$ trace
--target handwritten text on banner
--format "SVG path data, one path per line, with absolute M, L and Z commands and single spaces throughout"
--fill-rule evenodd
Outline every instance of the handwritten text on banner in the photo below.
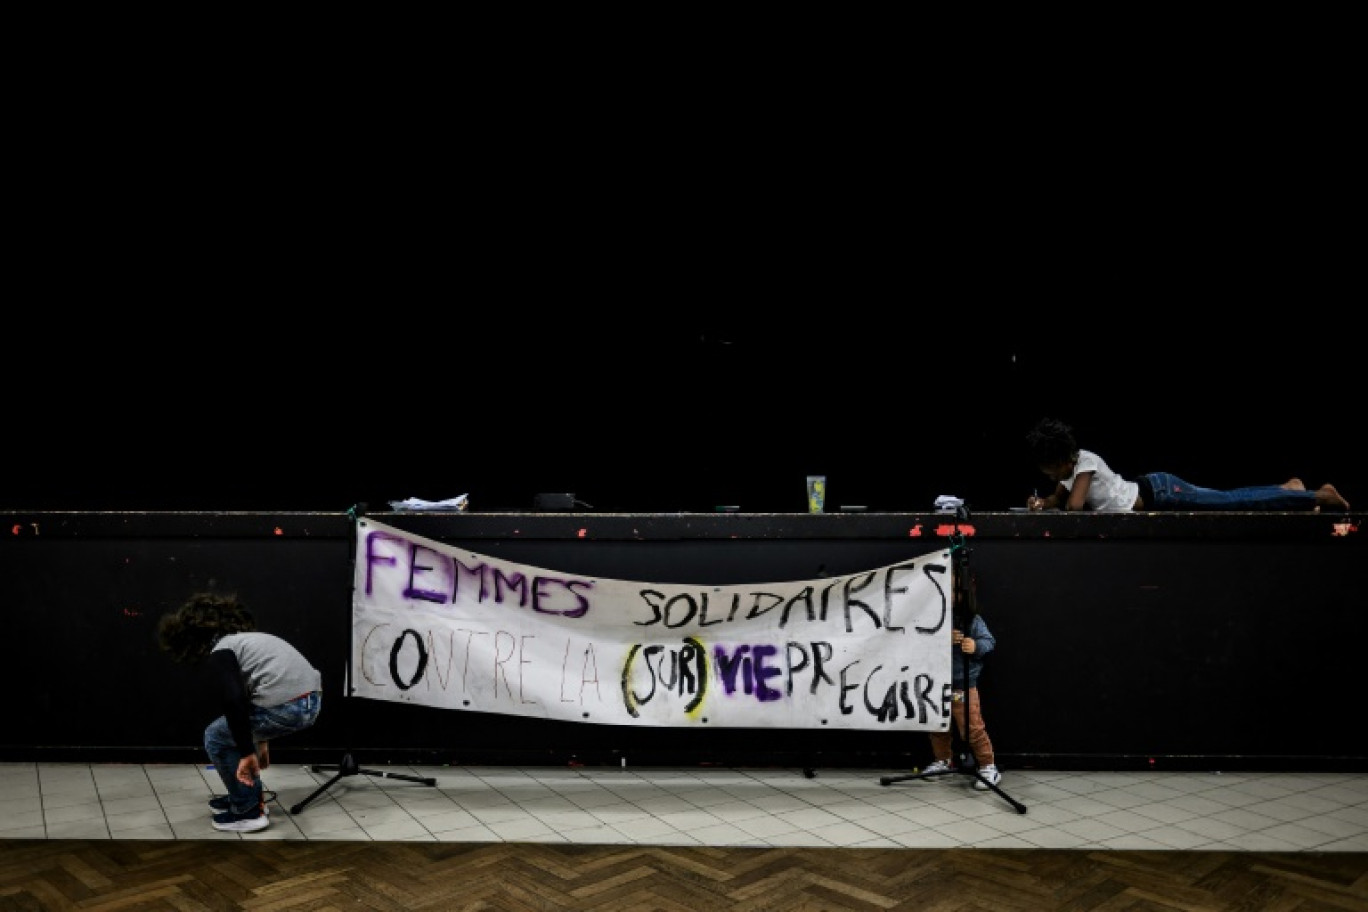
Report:
M 353 601 L 352 680 L 355 696 L 443 708 L 620 725 L 947 730 L 950 702 L 950 600 L 952 564 L 945 549 L 859 574 L 814 580 L 721 586 L 654 583 L 596 578 L 520 564 L 460 549 L 368 519 L 358 520 Z

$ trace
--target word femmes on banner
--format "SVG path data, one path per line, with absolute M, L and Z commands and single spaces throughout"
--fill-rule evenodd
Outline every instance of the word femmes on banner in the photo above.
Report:
M 864 618 L 869 629 L 904 634 L 907 626 L 895 622 L 895 606 L 909 593 L 908 579 L 920 573 L 935 589 L 939 606 L 935 616 L 913 627 L 918 634 L 940 632 L 949 616 L 949 598 L 939 578 L 950 570 L 945 560 L 923 558 L 833 580 L 823 584 L 803 583 L 695 588 L 680 586 L 655 586 L 550 573 L 482 557 L 470 563 L 406 537 L 383 532 L 366 534 L 361 586 L 368 599 L 383 589 L 395 598 L 433 604 L 514 607 L 548 617 L 586 618 L 594 608 L 611 608 L 612 622 L 647 627 L 658 625 L 671 630 L 707 628 L 726 623 L 762 620 L 782 629 L 788 626 L 795 609 L 807 623 L 828 623 L 834 610 L 846 633 L 854 633 L 857 621 Z

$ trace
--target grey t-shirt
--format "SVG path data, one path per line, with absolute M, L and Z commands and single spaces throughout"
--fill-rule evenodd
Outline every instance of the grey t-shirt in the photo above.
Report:
M 226 635 L 217 642 L 215 650 L 227 649 L 234 653 L 244 677 L 244 687 L 252 704 L 261 707 L 277 706 L 302 695 L 321 689 L 321 674 L 289 642 L 270 634 L 255 631 Z

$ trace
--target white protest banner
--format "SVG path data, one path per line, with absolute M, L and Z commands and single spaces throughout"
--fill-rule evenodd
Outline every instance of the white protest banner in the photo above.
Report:
M 602 724 L 947 731 L 950 705 L 950 596 L 954 569 L 947 549 L 862 573 L 814 580 L 735 585 L 686 585 L 596 578 L 520 564 L 446 545 L 367 518 L 357 520 L 351 651 L 354 696 L 453 709 Z

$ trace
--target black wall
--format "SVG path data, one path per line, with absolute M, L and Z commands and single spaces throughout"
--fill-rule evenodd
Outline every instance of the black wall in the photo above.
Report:
M 801 511 L 803 475 L 825 472 L 834 502 L 923 511 L 948 492 L 985 511 L 1019 504 L 1041 479 L 1020 448 L 1022 434 L 1046 413 L 1074 422 L 1081 442 L 1127 475 L 1163 469 L 1207 486 L 1333 481 L 1351 502 L 1368 497 L 1360 440 L 1362 372 L 1341 302 L 1360 279 L 1358 242 L 1341 227 L 1361 206 L 1362 143 L 1342 113 L 1358 104 L 1346 56 L 1280 40 L 1280 66 L 1267 67 L 1260 40 L 1167 49 L 1163 67 L 1081 51 L 936 78 L 925 92 L 857 66 L 786 67 L 783 85 L 748 52 L 719 55 L 701 81 L 692 61 L 614 56 L 590 84 L 548 61 L 465 94 L 457 128 L 440 116 L 449 94 L 406 64 L 319 86 L 308 63 L 282 55 L 255 74 L 207 72 L 168 47 L 130 56 L 122 43 L 95 37 L 71 46 L 14 118 L 11 271 L 16 319 L 0 359 L 7 385 L 0 509 L 333 511 L 413 496 L 437 500 L 468 492 L 476 509 L 530 508 L 536 492 L 571 491 L 601 511 L 664 511 L 738 504 L 751 511 Z
M 803 513 L 803 476 L 826 473 L 831 503 L 916 512 L 953 493 L 982 513 L 1020 504 L 1043 480 L 1022 449 L 1022 436 L 1041 415 L 1059 415 L 1123 475 L 1163 469 L 1205 486 L 1331 481 L 1359 508 L 1368 497 L 1358 348 L 1342 317 L 1343 288 L 1359 287 L 1358 248 L 1344 214 L 1361 212 L 1361 159 L 1342 53 L 1266 67 L 1260 41 L 1167 50 L 1161 75 L 1131 62 L 1076 58 L 941 80 L 908 105 L 906 86 L 856 67 L 818 67 L 810 84 L 775 85 L 747 52 L 721 61 L 712 87 L 673 60 L 583 84 L 550 67 L 465 94 L 455 130 L 444 83 L 372 66 L 355 86 L 291 72 L 286 54 L 254 78 L 230 67 L 207 75 L 165 49 L 130 56 L 122 43 L 64 35 L 66 53 L 14 114 L 11 299 L 0 511 L 247 511 L 263 517 L 469 494 L 473 510 L 529 509 L 537 492 L 571 492 L 599 512 L 707 511 L 726 503 L 754 512 Z M 335 612 L 336 541 L 265 532 L 247 542 L 140 526 L 132 535 L 5 549 L 6 651 L 35 686 L 27 745 L 83 738 L 72 711 L 113 746 L 181 741 L 190 706 L 152 717 L 140 707 L 183 696 L 145 650 L 147 615 L 211 579 L 241 589 L 277 624 L 319 635 Z M 1029 654 L 1088 677 L 1093 653 L 1058 648 L 1110 588 L 1111 578 L 1074 564 L 1055 560 L 1011 567 L 1033 586 L 993 611 L 1011 634 L 1018 603 L 1051 623 Z M 1220 560 L 1219 592 L 1175 607 L 1163 688 L 1275 622 L 1266 606 L 1251 631 L 1192 645 L 1177 629 L 1246 584 Z M 1297 556 L 1295 568 L 1246 594 L 1323 584 L 1293 544 L 1261 556 L 1256 571 Z M 1098 641 L 1154 627 L 1139 608 L 1095 614 Z M 1161 543 L 1162 555 L 1202 579 L 1219 547 Z M 999 723 L 1019 748 L 1036 734 L 1014 707 Z M 1183 692 L 1195 707 L 1225 678 Z M 1006 541 L 983 548 L 984 562 L 1006 560 Z M 1294 727 L 1297 713 L 1268 713 L 1257 720 Z
M 1344 695 L 1358 692 L 1358 669 L 1342 649 L 1363 638 L 1364 541 L 1354 521 L 1311 514 L 1050 516 L 992 513 L 970 517 L 970 563 L 979 578 L 984 613 L 1000 643 L 981 684 L 990 731 L 1004 765 L 1102 769 L 1131 767 L 1363 769 L 1368 756 L 1342 729 Z M 155 619 L 198 588 L 235 590 L 254 608 L 261 626 L 294 640 L 325 672 L 325 710 L 318 727 L 275 745 L 276 759 L 333 762 L 352 749 L 369 762 L 488 763 L 770 763 L 899 766 L 922 764 L 929 756 L 924 736 L 867 732 L 707 730 L 576 725 L 347 698 L 342 690 L 350 620 L 350 520 L 346 514 L 122 514 L 10 513 L 0 551 L 0 600 L 6 615 L 3 657 L 16 694 L 0 757 L 123 761 L 196 760 L 207 711 L 194 672 L 175 665 L 154 649 Z M 721 584 L 809 578 L 871 569 L 944 547 L 945 516 L 874 513 L 856 516 L 499 514 L 448 516 L 376 513 L 378 519 L 472 550 L 534 565 L 614 578 Z
M 1361 424 L 1357 367 L 1293 326 L 1269 330 L 1188 313 L 1145 324 L 1116 309 L 1114 327 L 1097 315 L 1083 344 L 1065 339 L 1066 315 L 1002 320 L 978 305 L 936 300 L 886 316 L 857 306 L 720 320 L 623 319 L 591 310 L 547 316 L 510 306 L 502 319 L 430 319 L 400 307 L 379 309 L 360 347 L 334 346 L 318 335 L 314 315 L 281 311 L 265 322 L 235 320 L 208 328 L 189 344 L 153 345 L 150 338 L 91 348 L 78 339 L 61 361 L 21 355 L 11 374 L 19 385 L 69 369 L 76 384 L 65 397 L 21 395 L 11 400 L 7 469 L 0 477 L 0 509 L 334 511 L 414 497 L 437 501 L 468 493 L 472 510 L 532 509 L 537 492 L 569 492 L 599 512 L 709 511 L 722 504 L 754 512 L 803 512 L 805 475 L 826 474 L 830 503 L 912 512 L 930 510 L 941 493 L 963 497 L 975 510 L 1006 510 L 1048 483 L 1025 454 L 1024 436 L 1038 418 L 1050 414 L 1074 423 L 1079 441 L 1127 477 L 1164 470 L 1209 488 L 1278 483 L 1297 475 L 1310 487 L 1333 482 L 1352 504 L 1368 498 L 1368 476 L 1352 430 Z

